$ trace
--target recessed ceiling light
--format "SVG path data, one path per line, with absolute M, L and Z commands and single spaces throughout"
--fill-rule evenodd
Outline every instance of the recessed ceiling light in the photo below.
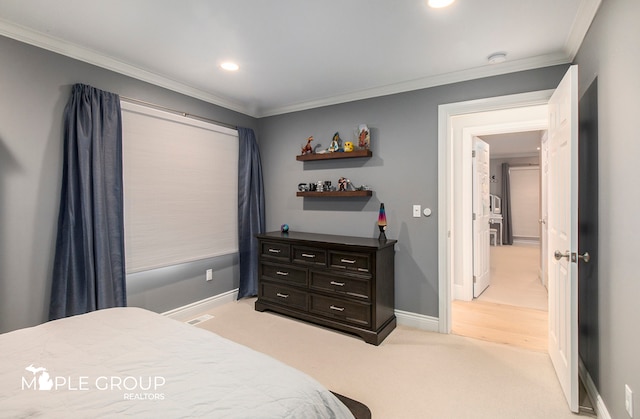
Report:
M 433 8 L 443 8 L 448 6 L 452 4 L 455 0 L 428 0 L 428 5 Z
M 239 68 L 240 67 L 236 64 L 232 62 L 225 62 L 220 65 L 220 67 L 223 69 L 229 71 L 237 71 Z
M 495 64 L 502 63 L 506 61 L 506 53 L 495 53 L 489 56 L 487 61 L 491 64 Z

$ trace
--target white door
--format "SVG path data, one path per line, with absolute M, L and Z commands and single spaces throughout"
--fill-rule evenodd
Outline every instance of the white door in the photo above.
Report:
M 571 66 L 549 101 L 549 153 L 548 216 L 549 320 L 549 354 L 571 411 L 578 412 L 578 402 L 577 279 L 577 229 L 578 167 L 578 75 L 577 66 Z
M 489 144 L 474 136 L 473 141 L 473 240 L 473 276 L 473 298 L 477 297 L 490 285 L 490 240 L 489 229 L 490 207 L 490 157 Z

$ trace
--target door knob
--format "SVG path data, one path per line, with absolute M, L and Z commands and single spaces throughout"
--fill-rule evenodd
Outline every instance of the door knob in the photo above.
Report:
M 578 254 L 577 257 L 577 258 L 582 260 L 586 263 L 588 263 L 590 260 L 590 256 L 588 252 L 586 252 L 582 255 Z
M 557 250 L 554 253 L 554 258 L 557 260 L 559 260 L 563 258 L 563 257 L 567 259 L 568 260 L 570 260 L 571 254 L 571 252 L 567 251 L 564 254 Z

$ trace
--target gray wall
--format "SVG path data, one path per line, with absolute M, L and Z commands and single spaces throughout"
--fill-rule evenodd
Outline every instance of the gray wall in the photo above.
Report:
M 50 52 L 0 36 L 0 332 L 39 324 L 47 319 L 62 169 L 62 115 L 72 84 L 85 83 L 98 88 L 236 125 L 255 128 L 258 122 L 253 118 Z M 233 255 L 130 276 L 127 281 L 129 304 L 161 312 L 237 288 L 237 256 Z M 204 279 L 205 268 L 214 268 L 214 282 L 206 283 Z
M 638 127 L 640 80 L 640 51 L 638 47 L 640 36 L 640 3 L 636 0 L 603 0 L 599 11 L 580 49 L 575 61 L 579 66 L 581 94 L 585 92 L 597 75 L 599 176 L 599 258 L 598 262 L 599 352 L 599 391 L 611 416 L 615 418 L 628 418 L 624 405 L 624 385 L 628 384 L 634 392 L 634 410 L 637 418 L 640 405 L 640 374 L 638 322 L 640 318 L 640 281 L 638 277 L 638 235 L 640 231 L 640 188 L 636 185 L 640 175 L 638 160 L 640 156 L 640 131 Z
M 284 222 L 293 230 L 371 237 L 377 237 L 377 215 L 380 202 L 385 204 L 388 223 L 387 237 L 399 240 L 396 246 L 396 309 L 438 317 L 438 177 L 438 105 L 481 98 L 556 88 L 566 69 L 566 65 L 547 68 L 438 87 L 260 119 L 261 149 L 265 180 L 267 228 L 275 231 Z M 326 149 L 334 132 L 339 131 L 343 140 L 352 140 L 356 126 L 367 123 L 371 131 L 373 157 L 369 159 L 299 162 L 295 158 L 306 138 L 311 135 Z M 349 178 L 355 185 L 368 184 L 375 192 L 371 199 L 319 198 L 301 198 L 294 196 L 299 182 L 330 180 L 335 183 L 341 175 Z M 432 217 L 412 218 L 412 204 L 432 208 Z

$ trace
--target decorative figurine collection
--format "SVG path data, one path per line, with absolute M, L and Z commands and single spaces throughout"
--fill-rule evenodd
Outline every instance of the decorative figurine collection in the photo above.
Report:
M 321 146 L 318 144 L 313 148 L 310 142 L 314 141 L 314 137 L 310 136 L 306 139 L 306 143 L 301 148 L 301 155 L 314 154 L 314 153 L 321 154 L 339 152 L 353 152 L 356 148 L 354 141 L 345 141 L 343 146 L 339 133 L 340 132 L 335 132 L 332 138 L 330 145 L 325 149 L 318 151 L 314 149 Z M 357 149 L 369 149 L 370 145 L 370 131 L 366 124 L 360 124 L 357 129 L 355 137 L 357 138 Z
M 298 191 L 302 192 L 349 191 L 347 190 L 363 191 L 367 191 L 371 188 L 365 184 L 355 188 L 347 177 L 340 177 L 337 183 L 339 187 L 332 186 L 332 181 L 321 181 L 298 184 Z M 316 152 L 315 149 L 322 145 L 318 144 L 314 147 L 310 146 L 315 137 L 310 136 L 306 139 L 306 143 L 301 148 L 301 155 L 343 152 L 349 153 L 356 150 L 355 141 L 346 141 L 343 146 L 339 132 L 335 132 L 332 138 L 330 145 L 325 149 Z M 355 132 L 355 136 L 358 150 L 369 150 L 371 141 L 370 130 L 366 124 L 360 124 Z M 387 228 L 387 220 L 385 210 L 384 203 L 380 203 L 377 222 L 379 230 L 379 241 L 386 241 L 387 239 L 385 232 Z M 282 234 L 286 235 L 290 227 L 286 224 L 281 224 L 281 230 Z
M 353 190 L 358 191 L 364 191 L 372 189 L 369 186 L 365 185 L 354 187 L 349 179 L 344 177 L 340 177 L 338 181 L 338 187 L 333 186 L 331 181 L 321 181 L 306 183 L 299 183 L 297 187 L 298 191 L 303 192 L 322 192 L 345 191 Z
M 314 140 L 314 136 L 309 136 L 306 140 L 306 144 L 301 146 L 301 155 L 343 152 L 350 153 L 357 149 L 369 149 L 370 145 L 370 131 L 366 124 L 360 124 L 355 132 L 355 136 L 353 141 L 346 141 L 343 143 L 338 131 L 333 134 L 330 146 L 319 151 L 315 151 L 316 148 L 321 147 L 320 143 L 313 146 L 311 144 Z M 298 191 L 303 192 L 348 191 L 350 190 L 361 191 L 370 190 L 369 186 L 365 185 L 354 187 L 349 179 L 345 177 L 340 177 L 337 182 L 338 187 L 332 186 L 331 181 L 321 181 L 306 183 L 298 183 Z M 355 143 L 357 138 L 357 148 Z

